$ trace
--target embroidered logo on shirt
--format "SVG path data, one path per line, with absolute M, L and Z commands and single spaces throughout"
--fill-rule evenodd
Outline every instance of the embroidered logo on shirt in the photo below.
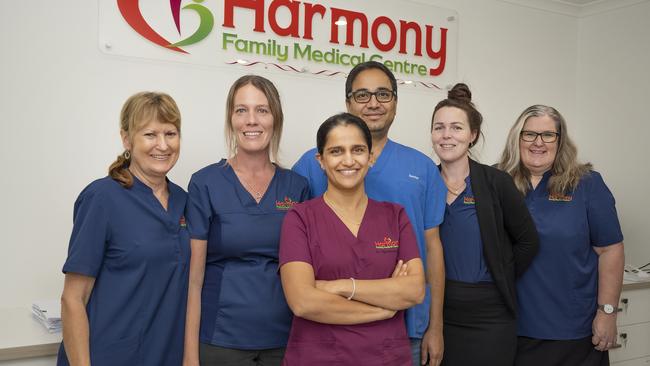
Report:
M 285 196 L 284 201 L 276 201 L 276 209 L 281 210 L 287 210 L 291 209 L 294 205 L 298 203 L 298 202 L 293 200 L 290 198 Z
M 465 196 L 463 200 L 463 204 L 468 205 L 475 205 L 475 198 L 473 197 Z
M 397 240 L 393 240 L 389 237 L 384 237 L 383 241 L 374 243 L 376 249 L 392 249 L 399 248 L 399 241 Z
M 411 174 L 408 175 L 408 177 L 417 180 L 421 179 L 419 177 Z
M 549 198 L 548 199 L 549 201 L 562 202 L 568 202 L 572 201 L 572 196 L 568 195 L 558 194 L 549 194 Z
M 180 219 L 179 223 L 180 227 L 185 228 L 187 227 L 186 220 L 184 216 L 181 216 Z

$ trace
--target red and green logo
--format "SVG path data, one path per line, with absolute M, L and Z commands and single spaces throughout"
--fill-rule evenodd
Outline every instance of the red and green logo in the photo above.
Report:
M 298 203 L 299 202 L 295 201 L 288 197 L 285 197 L 283 201 L 276 201 L 276 209 L 281 210 L 287 210 L 291 209 L 294 205 Z
M 378 241 L 374 243 L 376 249 L 386 250 L 387 249 L 394 249 L 399 248 L 399 242 L 400 241 L 391 239 L 389 236 L 385 236 L 387 237 L 384 237 L 383 241 Z
M 198 42 L 206 38 L 212 30 L 214 25 L 214 17 L 210 10 L 200 4 L 205 0 L 193 0 L 193 3 L 183 6 L 182 9 L 195 11 L 198 15 L 200 20 L 199 27 L 192 34 L 181 40 L 173 43 L 169 41 L 153 29 L 144 18 L 141 12 L 139 4 L 139 0 L 117 0 L 118 7 L 122 16 L 131 27 L 140 35 L 151 42 L 174 51 L 182 53 L 189 53 L 181 48 Z M 182 0 L 169 0 L 173 20 L 180 37 L 182 36 L 181 17 L 180 18 Z
M 184 216 L 181 216 L 179 222 L 180 227 L 182 228 L 186 228 L 187 226 L 186 220 Z

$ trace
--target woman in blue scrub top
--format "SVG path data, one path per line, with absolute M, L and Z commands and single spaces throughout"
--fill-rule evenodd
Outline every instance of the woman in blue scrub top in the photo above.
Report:
M 565 120 L 555 108 L 542 105 L 535 105 L 525 109 L 511 129 L 499 166 L 513 177 L 518 189 L 526 195 L 526 203 L 536 224 L 540 237 L 540 253 L 518 283 L 518 298 L 520 306 L 520 318 L 518 322 L 518 336 L 517 365 L 574 366 L 609 365 L 608 349 L 616 344 L 616 318 L 624 265 L 623 238 L 616 212 L 614 199 L 599 173 L 593 171 L 591 164 L 582 164 L 577 159 L 577 149 L 569 136 Z
M 446 276 L 443 333 L 445 346 L 442 365 L 470 366 L 474 365 L 509 366 L 513 363 L 517 344 L 516 329 L 516 313 L 515 278 L 523 273 L 532 261 L 538 249 L 538 238 L 533 221 L 527 209 L 522 195 L 516 188 L 510 176 L 492 167 L 478 163 L 469 158 L 470 152 L 481 134 L 482 117 L 471 101 L 471 93 L 468 87 L 461 83 L 454 86 L 448 93 L 448 98 L 438 103 L 434 110 L 431 129 L 433 147 L 441 162 L 441 174 L 447 187 L 447 202 L 444 220 L 440 227 L 440 234 L 443 246 Z
M 232 86 L 227 97 L 225 132 L 230 157 L 208 166 L 193 174 L 189 186 L 189 198 L 187 214 L 191 235 L 192 253 L 187 317 L 185 365 L 216 365 L 225 366 L 280 365 L 287 342 L 292 315 L 284 298 L 278 274 L 278 250 L 282 221 L 286 213 L 292 206 L 308 197 L 308 183 L 303 177 L 276 164 L 283 122 L 283 115 L 278 91 L 268 79 L 254 75 L 240 77 Z
M 95 181 L 82 190 L 74 206 L 74 222 L 67 259 L 63 268 L 65 282 L 62 299 L 63 343 L 58 356 L 57 365 L 129 366 L 134 365 L 181 365 L 183 352 L 183 339 L 189 264 L 189 237 L 183 216 L 188 194 L 165 177 L 175 164 L 180 153 L 180 114 L 174 99 L 163 93 L 142 92 L 129 98 L 124 105 L 121 114 L 121 135 L 125 152 L 109 167 L 109 176 Z

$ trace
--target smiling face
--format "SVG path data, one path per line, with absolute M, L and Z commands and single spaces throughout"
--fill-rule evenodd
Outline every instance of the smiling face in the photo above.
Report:
M 396 114 L 397 101 L 395 96 L 390 102 L 382 103 L 378 102 L 375 96 L 372 96 L 367 103 L 357 103 L 352 96 L 346 102 L 348 112 L 361 118 L 368 126 L 374 138 L 386 136 Z M 379 69 L 368 69 L 359 73 L 352 84 L 352 92 L 360 90 L 365 90 L 371 92 L 375 92 L 381 89 L 391 91 L 393 90 L 390 80 L 386 74 Z
M 526 142 L 519 138 L 519 145 L 521 161 L 528 170 L 534 175 L 541 175 L 552 167 L 557 154 L 559 139 L 551 143 L 546 143 L 542 141 L 541 136 L 538 136 L 533 142 Z M 547 132 L 558 132 L 555 121 L 550 117 L 545 115 L 539 117 L 533 116 L 527 119 L 522 130 L 523 131 L 529 131 L 538 133 Z
M 251 84 L 247 84 L 238 89 L 235 94 L 234 99 L 231 122 L 231 126 L 236 142 L 238 152 L 251 153 L 265 152 L 268 155 L 271 140 L 273 136 L 273 124 L 274 120 L 269 105 L 268 101 L 264 93 Z
M 122 130 L 121 134 L 124 148 L 131 152 L 131 160 L 129 168 L 135 175 L 142 179 L 149 181 L 154 181 L 165 177 L 178 160 L 180 149 L 180 135 L 178 130 L 172 123 L 161 123 L 156 117 L 131 136 Z
M 330 130 L 326 139 L 322 154 L 317 155 L 320 165 L 327 175 L 329 187 L 340 190 L 353 190 L 363 187 L 364 179 L 369 167 L 370 153 L 362 132 L 357 126 L 351 125 L 339 125 Z
M 475 140 L 477 133 L 476 131 L 471 131 L 467 115 L 464 110 L 454 107 L 441 107 L 435 114 L 433 118 L 431 137 L 433 147 L 435 152 L 442 162 L 448 164 L 459 160 L 459 159 L 467 157 L 471 142 Z

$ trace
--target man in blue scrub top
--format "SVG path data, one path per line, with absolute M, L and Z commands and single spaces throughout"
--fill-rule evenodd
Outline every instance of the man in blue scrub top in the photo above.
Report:
M 444 216 L 446 188 L 437 168 L 431 159 L 418 151 L 388 139 L 388 132 L 396 114 L 397 100 L 397 82 L 392 72 L 381 63 L 370 61 L 354 66 L 346 81 L 346 104 L 348 112 L 362 118 L 372 132 L 374 163 L 366 177 L 365 186 L 368 196 L 374 200 L 398 203 L 404 207 L 416 233 L 419 249 L 427 271 L 427 294 L 424 302 L 407 310 L 406 317 L 407 330 L 412 342 L 414 365 L 424 364 L 428 359 L 431 366 L 438 365 L 442 358 L 443 347 L 442 332 L 442 304 L 444 293 L 444 265 L 438 227 Z M 309 180 L 312 197 L 321 196 L 327 190 L 327 179 L 316 159 L 316 149 L 311 149 L 304 154 L 292 169 Z

